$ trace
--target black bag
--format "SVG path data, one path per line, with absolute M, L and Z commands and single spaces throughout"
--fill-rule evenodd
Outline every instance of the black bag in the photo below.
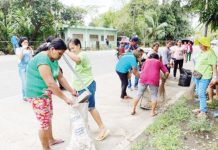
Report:
M 192 76 L 192 72 L 191 71 L 186 69 L 182 69 L 182 72 L 181 72 L 178 85 L 181 86 L 186 87 L 190 86 Z

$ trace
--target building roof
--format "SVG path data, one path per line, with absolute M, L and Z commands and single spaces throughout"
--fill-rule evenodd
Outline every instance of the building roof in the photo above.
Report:
M 64 30 L 69 29 L 81 29 L 94 30 L 100 30 L 113 31 L 119 31 L 117 29 L 111 28 L 98 27 L 86 26 L 64 26 L 64 28 L 63 26 Z

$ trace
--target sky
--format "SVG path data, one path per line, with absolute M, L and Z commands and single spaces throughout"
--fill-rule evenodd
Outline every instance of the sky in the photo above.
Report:
M 107 11 L 111 8 L 114 9 L 118 9 L 122 7 L 123 5 L 123 3 L 130 1 L 128 0 L 60 0 L 63 4 L 67 5 L 71 6 L 69 5 L 77 6 L 85 8 L 87 8 L 87 6 L 96 6 L 96 11 L 92 12 L 92 14 L 86 16 L 84 22 L 85 20 L 85 24 L 88 25 L 91 21 L 93 19 L 98 16 L 98 15 L 103 13 Z

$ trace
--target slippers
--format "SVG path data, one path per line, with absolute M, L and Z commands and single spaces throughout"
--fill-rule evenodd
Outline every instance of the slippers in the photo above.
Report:
M 103 140 L 109 135 L 110 131 L 107 129 L 106 129 L 103 135 L 99 137 L 99 136 L 95 138 L 97 141 L 102 141 Z
M 134 110 L 131 114 L 131 115 L 135 115 L 136 113 Z
M 152 112 L 151 117 L 154 117 L 158 115 L 158 113 L 156 112 L 153 114 Z
M 63 143 L 65 141 L 61 139 L 57 139 L 59 140 L 55 140 L 55 142 L 50 145 L 52 146 Z

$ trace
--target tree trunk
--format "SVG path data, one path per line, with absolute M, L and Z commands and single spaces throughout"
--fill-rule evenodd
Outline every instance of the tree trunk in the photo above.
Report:
M 208 29 L 209 24 L 208 21 L 205 25 L 204 36 L 207 37 Z

